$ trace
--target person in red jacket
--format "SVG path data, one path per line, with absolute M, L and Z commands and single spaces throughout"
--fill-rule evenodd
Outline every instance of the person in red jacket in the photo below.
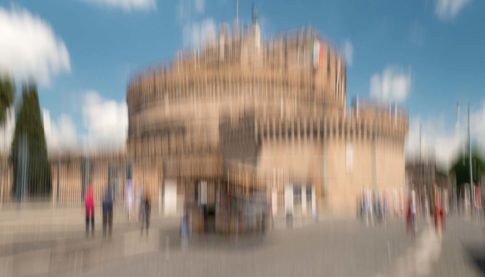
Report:
M 435 210 L 434 215 L 436 232 L 437 231 L 440 235 L 444 228 L 444 214 L 441 196 L 441 194 L 437 186 L 435 184 Z
M 414 222 L 412 221 L 414 220 L 412 216 L 411 206 L 411 202 L 412 201 L 408 200 L 406 206 L 406 224 L 407 230 L 410 234 L 414 230 L 413 225 Z
M 407 230 L 410 234 L 414 236 L 416 231 L 416 212 L 414 199 L 415 199 L 413 196 L 414 192 L 411 192 L 409 198 L 407 202 L 406 213 L 406 222 Z
M 91 229 L 91 235 L 94 236 L 94 194 L 92 184 L 89 184 L 85 197 L 85 204 L 86 224 L 86 236 L 90 235 L 89 234 L 89 229 Z

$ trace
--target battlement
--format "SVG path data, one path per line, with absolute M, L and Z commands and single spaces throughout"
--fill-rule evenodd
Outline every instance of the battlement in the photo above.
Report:
M 287 32 L 273 37 L 265 41 L 252 29 L 247 30 L 237 37 L 230 37 L 221 31 L 218 38 L 219 42 L 207 42 L 202 48 L 182 51 L 177 52 L 172 64 L 156 65 L 146 68 L 133 75 L 130 83 L 141 77 L 151 73 L 163 74 L 188 72 L 224 66 L 228 67 L 245 65 L 261 65 L 271 67 L 276 67 L 282 70 L 303 70 L 310 71 L 314 70 L 313 59 L 313 55 L 322 50 L 319 56 L 320 60 L 315 60 L 315 63 L 322 62 L 327 58 L 341 59 L 340 54 L 337 49 L 330 41 L 323 37 L 310 27 L 305 27 L 300 29 Z M 318 42 L 321 49 L 317 51 L 315 48 L 315 42 Z
M 357 100 L 352 103 L 349 115 L 352 119 L 356 121 L 379 122 L 384 125 L 390 125 L 399 126 L 399 128 L 405 128 L 407 131 L 408 125 L 408 115 L 406 111 L 402 108 L 394 104 L 385 104 L 373 101 L 365 100 Z
M 230 37 L 222 31 L 219 37 L 219 43 L 211 44 L 201 50 L 187 51 L 177 55 L 173 65 L 152 67 L 136 74 L 129 83 L 127 98 L 129 113 L 134 114 L 153 107 L 170 107 L 174 104 L 194 101 L 203 102 L 207 100 L 216 103 L 222 102 L 229 98 L 245 98 L 252 102 L 251 98 L 260 100 L 277 101 L 282 98 L 285 103 L 294 102 L 299 106 L 312 105 L 323 107 L 327 110 L 338 110 L 343 112 L 346 100 L 346 66 L 338 52 L 330 43 L 323 39 L 311 28 L 304 28 L 274 37 L 265 43 L 261 41 L 258 27 L 254 26 L 237 37 Z
M 252 66 L 256 68 L 268 67 L 273 69 L 294 71 L 293 70 L 313 71 L 318 62 L 323 62 L 328 58 L 340 59 L 340 56 L 336 48 L 328 40 L 324 39 L 312 27 L 306 27 L 275 36 L 266 41 L 262 40 L 258 25 L 243 31 L 240 35 L 231 37 L 226 30 L 228 29 L 222 26 L 217 41 L 209 42 L 200 49 L 196 49 L 177 53 L 174 64 L 174 68 L 181 70 L 197 70 L 225 66 L 229 67 L 234 66 Z M 318 47 L 314 46 L 318 41 Z M 318 58 L 313 56 L 318 54 Z

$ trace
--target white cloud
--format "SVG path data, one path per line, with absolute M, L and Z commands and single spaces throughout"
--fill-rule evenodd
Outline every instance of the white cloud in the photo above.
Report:
M 405 101 L 410 91 L 411 87 L 411 82 L 412 80 L 410 70 L 407 71 L 407 72 L 398 67 L 394 66 L 387 66 L 383 71 L 381 75 L 377 73 L 372 76 L 370 82 L 370 94 L 373 98 L 383 102 L 401 102 Z
M 420 148 L 419 129 L 421 125 L 422 148 L 423 156 L 434 156 L 439 164 L 448 169 L 454 159 L 460 152 L 467 151 L 466 139 L 467 140 L 466 122 L 462 112 L 462 118 L 460 124 L 450 124 L 455 126 L 452 127 L 447 126 L 444 116 L 435 117 L 424 119 L 418 117 L 411 119 L 409 132 L 406 144 L 406 153 L 408 157 L 419 156 Z M 485 148 L 485 141 L 481 138 L 485 137 L 485 127 L 483 123 L 485 120 L 485 100 L 481 105 L 478 110 L 472 110 L 470 117 L 472 129 L 472 141 L 483 151 Z
M 52 75 L 66 71 L 70 71 L 70 61 L 68 51 L 63 41 L 57 37 L 49 25 L 39 17 L 33 15 L 27 10 L 15 7 L 10 10 L 0 7 L 0 72 L 7 73 L 13 76 L 14 78 L 23 80 L 32 78 L 43 84 L 49 84 Z
M 50 113 L 47 109 L 43 109 L 43 122 L 45 135 L 47 144 L 49 151 L 53 150 L 61 152 L 64 151 L 75 150 L 79 146 L 77 130 L 75 124 L 70 116 L 62 113 L 56 121 L 51 118 Z
M 193 48 L 195 49 L 200 48 L 216 40 L 216 24 L 212 18 L 207 18 L 200 22 L 190 23 L 185 24 L 183 30 L 183 44 L 185 48 Z
M 435 12 L 438 17 L 442 20 L 448 20 L 453 18 L 457 16 L 459 12 L 463 9 L 465 5 L 471 2 L 471 0 L 436 0 Z
M 348 66 L 352 66 L 353 60 L 353 45 L 350 40 L 346 40 L 343 45 L 341 50 L 344 58 Z
M 119 8 L 125 11 L 129 11 L 140 10 L 146 11 L 151 10 L 156 8 L 156 1 L 154 0 L 85 0 L 85 1 L 104 6 L 115 8 Z
M 96 91 L 87 91 L 84 97 L 82 112 L 84 126 L 87 132 L 85 136 L 84 147 L 90 151 L 109 150 L 117 150 L 125 148 L 126 143 L 128 124 L 128 114 L 126 102 L 118 102 L 113 100 L 103 99 Z
M 126 103 L 102 98 L 96 91 L 88 91 L 83 94 L 81 106 L 83 130 L 79 131 L 72 117 L 67 114 L 60 114 L 58 118 L 53 118 L 48 109 L 42 109 L 42 113 L 44 129 L 48 150 L 57 152 L 74 151 L 84 150 L 88 152 L 105 151 L 111 151 L 124 150 L 126 143 L 128 124 L 128 113 Z M 14 109 L 10 109 L 7 117 L 6 124 L 0 128 L 0 148 L 2 152 L 9 151 L 15 128 L 15 113 Z
M 443 116 L 435 118 L 422 119 L 418 117 L 410 120 L 410 125 L 409 132 L 405 148 L 407 157 L 418 157 L 421 151 L 423 157 L 429 157 L 436 158 L 437 163 L 443 167 L 448 168 L 455 157 L 462 149 L 465 138 L 464 133 L 460 132 L 460 128 L 451 129 L 447 128 L 445 120 Z M 419 139 L 420 134 L 420 125 L 421 127 L 421 144 Z

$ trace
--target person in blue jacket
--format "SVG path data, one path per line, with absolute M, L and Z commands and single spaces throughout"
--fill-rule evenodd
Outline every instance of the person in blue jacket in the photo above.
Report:
M 103 234 L 106 238 L 107 233 L 107 231 L 110 237 L 112 233 L 113 219 L 113 195 L 112 191 L 111 186 L 108 185 L 103 198 L 103 204 L 102 202 L 103 212 Z

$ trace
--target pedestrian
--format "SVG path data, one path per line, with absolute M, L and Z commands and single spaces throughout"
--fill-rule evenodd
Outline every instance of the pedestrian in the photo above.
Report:
M 143 195 L 144 197 L 143 191 L 143 187 L 139 187 L 136 191 L 135 200 L 135 207 L 138 207 L 140 215 L 143 215 L 144 210 L 140 208 L 143 206 Z
M 368 190 L 366 194 L 365 203 L 366 201 L 366 225 L 368 226 L 372 223 L 373 211 L 372 199 L 372 195 L 370 190 Z
M 414 235 L 416 230 L 416 221 L 415 223 L 416 217 L 415 219 L 416 213 L 414 200 L 413 193 L 411 193 L 408 200 L 406 214 L 407 231 Z
M 482 211 L 484 214 L 483 215 L 485 219 L 485 197 L 482 196 L 481 198 L 482 200 L 482 204 L 481 208 L 482 206 Z
M 184 214 L 181 220 L 181 234 L 180 232 L 181 238 L 181 245 L 182 249 L 186 249 L 188 245 L 189 230 L 188 213 L 187 211 L 184 211 Z
M 134 196 L 133 195 L 133 188 L 132 181 L 130 180 L 127 181 L 126 190 L 126 196 L 125 194 L 126 202 L 126 209 L 129 223 L 132 219 L 132 214 L 133 200 Z
M 93 187 L 91 183 L 88 186 L 86 195 L 85 196 L 85 205 L 86 225 L 86 236 L 89 236 L 89 231 L 91 228 L 91 235 L 94 236 L 94 196 Z
M 437 187 L 436 186 L 435 193 L 435 207 L 434 211 L 435 225 L 436 230 L 439 235 L 442 231 L 444 226 L 444 215 L 442 201 L 440 193 Z
M 385 220 L 388 215 L 388 203 L 387 194 L 385 193 L 383 193 L 382 198 L 382 216 L 384 220 Z
M 367 211 L 366 195 L 365 191 L 363 191 L 361 192 L 360 203 L 360 214 L 362 222 L 366 223 Z
M 440 203 L 439 214 L 441 226 L 441 231 L 444 231 L 445 227 L 445 214 L 446 216 L 445 210 L 443 206 L 443 204 L 441 200 Z
M 375 214 L 376 219 L 376 223 L 381 223 L 382 219 L 382 206 L 380 198 L 378 193 L 376 191 L 374 195 Z
M 412 224 L 411 206 L 410 201 L 411 200 L 408 200 L 406 212 L 406 228 L 408 232 L 410 232 Z
M 361 222 L 364 222 L 365 207 L 364 196 L 363 191 L 360 195 L 360 197 L 358 199 L 358 215 Z
M 112 232 L 113 218 L 113 196 L 112 192 L 111 187 L 112 186 L 108 185 L 103 198 L 103 236 L 106 237 L 107 232 L 107 230 L 110 237 L 111 237 Z
M 141 201 L 140 200 L 141 206 L 140 204 L 141 218 L 141 223 L 142 223 L 141 227 L 141 231 L 145 230 L 147 235 L 148 233 L 148 231 L 150 222 L 150 218 L 151 206 L 150 199 L 147 193 L 145 193 Z

